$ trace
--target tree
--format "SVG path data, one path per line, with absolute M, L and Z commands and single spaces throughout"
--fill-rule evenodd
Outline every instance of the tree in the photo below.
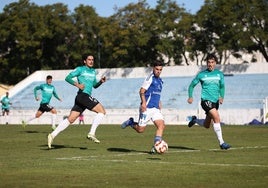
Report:
M 252 0 L 248 1 L 242 0 L 227 0 L 223 1 L 219 0 L 206 0 L 205 4 L 197 14 L 196 19 L 197 26 L 195 31 L 193 33 L 193 38 L 200 36 L 202 40 L 196 40 L 195 46 L 207 46 L 199 48 L 204 53 L 211 52 L 213 51 L 218 53 L 221 59 L 227 59 L 230 54 L 239 57 L 237 52 L 251 53 L 255 51 L 260 51 L 268 63 L 267 48 L 268 41 L 267 30 L 267 16 L 268 0 L 262 0 L 258 1 Z

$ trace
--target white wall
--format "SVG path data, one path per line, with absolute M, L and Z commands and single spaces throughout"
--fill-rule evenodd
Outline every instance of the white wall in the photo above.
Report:
M 262 114 L 260 109 L 229 109 L 225 110 L 220 110 L 221 122 L 231 125 L 242 125 L 250 122 L 254 119 L 260 119 Z M 203 119 L 205 118 L 205 113 L 201 110 L 194 110 L 172 109 L 163 109 L 162 112 L 165 118 L 166 124 L 173 125 L 184 125 L 188 124 L 187 117 L 193 115 L 197 115 L 198 118 Z M 134 117 L 136 121 L 138 117 L 138 109 L 106 109 L 107 114 L 102 123 L 103 124 L 120 124 L 124 121 L 130 117 Z M 12 110 L 10 114 L 9 123 L 12 124 L 20 124 L 22 120 L 26 120 L 33 116 L 36 111 L 32 110 Z M 51 113 L 46 113 L 38 119 L 36 119 L 28 124 L 51 124 Z M 85 124 L 91 124 L 94 117 L 95 113 L 86 110 L 84 114 Z M 70 111 L 69 109 L 67 110 L 58 109 L 58 113 L 57 120 L 58 122 L 62 120 L 64 116 L 68 115 Z M 3 115 L 1 117 L 1 124 L 5 123 Z M 78 119 L 77 121 L 73 124 L 78 124 Z
M 262 120 L 262 109 L 235 109 L 237 110 L 228 109 L 226 110 L 220 110 L 221 118 L 222 122 L 229 124 L 245 124 L 255 119 Z M 63 80 L 65 77 L 71 70 L 53 70 L 49 71 L 37 71 L 16 85 L 9 92 L 11 97 L 28 85 L 34 81 L 45 81 L 47 75 L 53 75 L 53 80 Z M 204 118 L 204 113 L 198 105 L 195 110 L 171 109 L 163 109 L 163 113 L 167 124 L 186 124 L 187 115 L 196 115 L 200 118 Z M 219 66 L 218 68 L 226 74 L 241 74 L 264 73 L 268 73 L 268 63 L 257 63 L 253 64 L 247 64 L 231 65 Z M 100 75 L 105 75 L 109 78 L 128 78 L 145 77 L 151 69 L 149 68 L 119 68 L 117 69 L 97 69 Z M 102 123 L 107 124 L 120 124 L 131 116 L 138 118 L 138 109 L 107 109 L 107 115 Z M 172 66 L 163 68 L 162 77 L 177 76 L 193 76 L 203 67 L 193 66 Z M 28 110 L 11 110 L 10 117 L 10 124 L 17 124 L 29 118 L 35 114 L 34 110 L 26 111 Z M 30 122 L 34 124 L 49 124 L 51 121 L 51 114 L 46 113 L 38 119 Z M 85 114 L 85 120 L 87 124 L 91 123 L 92 119 L 95 114 L 92 112 L 87 111 Z M 58 109 L 58 120 L 62 120 L 63 116 L 68 115 L 70 110 Z M 1 124 L 5 123 L 3 117 L 1 117 Z

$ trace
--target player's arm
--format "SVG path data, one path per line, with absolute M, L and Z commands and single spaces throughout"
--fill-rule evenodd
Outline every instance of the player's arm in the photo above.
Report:
M 96 82 L 93 86 L 95 89 L 99 87 L 100 85 L 106 81 L 106 77 L 102 77 L 99 82 Z
M 72 79 L 76 77 L 80 74 L 79 69 L 80 68 L 76 68 L 75 70 L 70 73 L 66 76 L 65 81 L 69 83 L 70 84 L 75 86 L 81 90 L 85 89 L 84 88 L 84 84 L 80 84 Z
M 187 101 L 190 105 L 193 101 L 193 94 L 194 88 L 199 82 L 199 75 L 197 75 L 192 81 L 189 86 L 188 89 L 188 99 Z
M 53 92 L 53 96 L 60 101 L 62 101 L 60 97 L 58 95 L 54 87 Z
M 223 101 L 225 94 L 225 87 L 224 76 L 222 73 L 219 86 L 220 88 L 220 92 L 219 103 L 222 104 L 223 102 Z
M 146 111 L 146 107 L 147 108 L 145 95 L 146 89 L 145 89 L 141 87 L 139 92 L 141 101 L 141 110 L 142 112 Z
M 37 93 L 37 91 L 41 89 L 41 85 L 37 86 L 34 88 L 34 96 L 37 101 L 39 100 Z

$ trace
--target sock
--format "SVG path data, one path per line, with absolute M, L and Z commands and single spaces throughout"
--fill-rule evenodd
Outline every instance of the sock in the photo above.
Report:
M 201 126 L 204 126 L 204 121 L 206 120 L 202 119 L 196 119 L 196 123 Z
M 5 117 L 5 122 L 8 123 L 9 121 L 9 116 L 7 115 L 3 116 Z
M 102 113 L 98 113 L 95 117 L 92 124 L 91 128 L 89 132 L 89 134 L 95 135 L 96 130 L 99 125 L 101 122 L 104 116 L 104 114 Z
M 220 144 L 220 145 L 224 143 L 223 136 L 222 137 L 222 132 L 220 123 L 214 123 L 213 125 L 214 131 L 216 134 L 218 140 Z
M 67 117 L 66 119 L 65 119 L 62 121 L 60 123 L 57 127 L 51 134 L 54 139 L 60 132 L 61 132 L 67 128 L 70 124 L 70 123 Z
M 37 118 L 35 117 L 36 116 L 32 117 L 25 122 L 28 123 L 33 120 Z
M 157 141 L 161 141 L 162 139 L 162 137 L 160 136 L 155 136 L 154 141 L 155 144 Z
M 52 114 L 52 127 L 54 127 L 56 123 L 56 114 Z

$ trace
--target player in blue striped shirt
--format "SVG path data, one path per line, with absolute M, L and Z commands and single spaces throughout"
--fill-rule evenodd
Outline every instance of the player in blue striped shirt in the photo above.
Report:
M 139 133 L 143 133 L 145 130 L 147 123 L 151 120 L 157 128 L 154 139 L 154 144 L 158 141 L 162 140 L 162 138 L 165 127 L 164 119 L 161 110 L 162 107 L 160 97 L 161 99 L 161 94 L 163 83 L 162 79 L 160 77 L 163 67 L 163 63 L 158 61 L 155 61 L 153 65 L 153 70 L 145 79 L 141 87 L 139 92 L 141 101 L 140 106 L 140 113 L 138 122 L 135 122 L 133 118 L 132 117 L 127 120 L 128 121 L 123 122 L 121 126 L 123 129 L 127 127 L 128 126 L 132 127 L 135 131 Z M 151 151 L 151 153 L 155 153 L 155 151 L 154 146 Z

